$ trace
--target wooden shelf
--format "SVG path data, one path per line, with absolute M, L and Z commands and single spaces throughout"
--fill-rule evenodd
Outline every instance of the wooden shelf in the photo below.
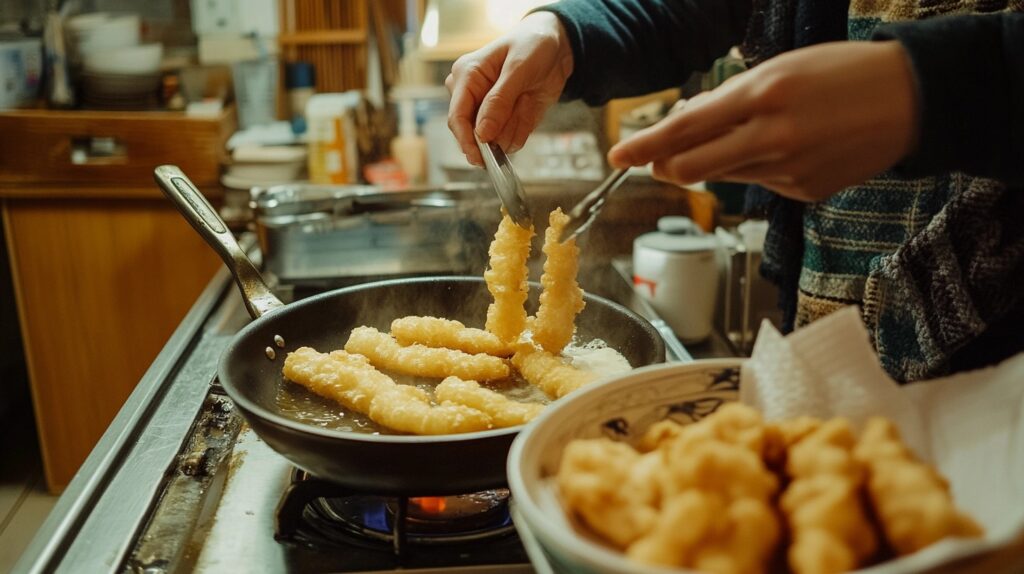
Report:
M 308 31 L 301 33 L 295 33 L 283 34 L 278 37 L 279 44 L 283 46 L 300 45 L 331 44 L 365 44 L 367 38 L 367 34 L 365 30 L 320 30 L 316 31 Z
M 235 125 L 232 109 L 213 119 L 190 118 L 180 113 L 23 110 L 0 114 L 0 203 L 47 483 L 52 492 L 60 491 L 68 483 L 220 264 L 220 260 L 158 190 L 153 180 L 153 167 L 167 163 L 178 164 L 214 202 L 223 194 L 218 182 L 224 145 Z M 124 147 L 116 158 L 99 157 L 82 164 L 71 161 L 75 139 L 114 138 Z
M 178 165 L 199 185 L 219 184 L 221 162 L 226 158 L 224 144 L 236 127 L 234 108 L 228 107 L 217 118 L 192 118 L 181 112 L 128 112 L 106 111 L 18 110 L 0 113 L 0 176 L 0 184 L 100 184 L 118 186 L 152 186 L 154 167 L 168 163 Z M 109 140 L 117 149 L 109 156 L 95 156 L 75 150 L 97 140 Z

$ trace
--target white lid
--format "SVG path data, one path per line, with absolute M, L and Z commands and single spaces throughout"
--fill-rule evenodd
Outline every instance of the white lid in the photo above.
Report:
M 636 246 L 662 251 L 675 252 L 704 252 L 713 251 L 719 246 L 719 241 L 715 236 L 706 234 L 687 217 L 670 216 L 660 218 L 658 222 L 658 231 L 652 232 L 639 236 L 635 241 Z

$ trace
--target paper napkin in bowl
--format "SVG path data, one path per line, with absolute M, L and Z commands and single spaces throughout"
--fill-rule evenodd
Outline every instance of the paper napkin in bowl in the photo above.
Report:
M 932 463 L 949 481 L 957 504 L 984 525 L 988 534 L 983 541 L 947 540 L 908 557 L 871 568 L 870 572 L 908 572 L 934 567 L 969 555 L 996 550 L 1015 541 L 1024 540 L 1024 353 L 994 367 L 950 377 L 900 386 L 885 374 L 871 346 L 858 309 L 850 306 L 784 337 L 767 322 L 762 325 L 751 358 L 743 366 L 739 400 L 760 409 L 767 421 L 809 414 L 821 418 L 844 416 L 858 427 L 871 416 L 885 416 L 896 423 L 907 445 L 920 457 Z

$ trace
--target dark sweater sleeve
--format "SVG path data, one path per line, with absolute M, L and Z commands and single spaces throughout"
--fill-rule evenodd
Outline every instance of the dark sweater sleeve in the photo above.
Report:
M 961 171 L 977 176 L 998 179 L 1011 184 L 1024 184 L 1024 13 L 1000 13 L 981 15 L 959 15 L 912 22 L 893 23 L 880 27 L 872 38 L 876 40 L 899 40 L 908 52 L 917 85 L 920 105 L 918 148 L 897 166 L 897 170 L 909 176 L 933 175 L 951 171 Z
M 582 99 L 590 106 L 602 105 L 611 98 L 638 95 L 680 85 L 696 70 L 706 71 L 716 59 L 742 40 L 750 10 L 750 0 L 563 0 L 538 9 L 555 13 L 566 29 L 574 55 L 574 70 L 563 93 L 563 99 Z

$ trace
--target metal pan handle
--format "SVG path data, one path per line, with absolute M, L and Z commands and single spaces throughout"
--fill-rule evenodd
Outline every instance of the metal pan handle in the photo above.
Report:
M 218 253 L 234 276 L 242 294 L 247 309 L 253 318 L 257 318 L 285 305 L 270 290 L 259 273 L 239 245 L 225 223 L 206 199 L 178 167 L 170 165 L 156 167 L 154 174 L 156 182 L 185 218 L 212 248 Z

